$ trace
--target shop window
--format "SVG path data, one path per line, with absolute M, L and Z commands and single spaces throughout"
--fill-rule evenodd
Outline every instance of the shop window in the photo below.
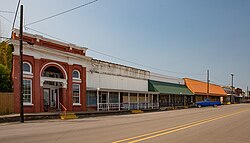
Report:
M 80 103 L 80 84 L 73 84 L 73 105 L 79 105 Z
M 119 97 L 118 93 L 116 93 L 110 92 L 109 95 L 109 102 L 112 103 L 118 103 L 119 102 L 118 99 L 118 95 Z
M 23 82 L 23 103 L 26 104 L 32 104 L 32 81 L 27 79 L 24 79 Z
M 90 106 L 96 106 L 97 104 L 97 97 L 96 92 L 91 91 L 87 91 L 87 105 Z

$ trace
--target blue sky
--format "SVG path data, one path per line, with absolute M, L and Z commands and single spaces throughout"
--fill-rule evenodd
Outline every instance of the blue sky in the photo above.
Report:
M 210 80 L 214 83 L 221 85 L 231 85 L 231 73 L 235 74 L 234 82 L 236 86 L 240 87 L 246 90 L 246 86 L 250 86 L 250 0 L 99 0 L 99 1 L 87 6 L 54 18 L 38 23 L 29 26 L 29 27 L 75 44 L 130 61 L 145 65 L 141 66 L 137 65 L 99 54 L 89 50 L 87 55 L 95 58 L 132 66 L 171 76 L 182 77 L 188 77 L 206 81 L 206 70 L 209 69 L 211 75 Z M 55 0 L 21 0 L 24 6 L 25 24 L 29 23 L 77 6 L 92 0 L 73 0 L 69 1 Z M 0 10 L 15 11 L 17 0 L 0 0 Z M 9 36 L 11 25 L 0 16 L 2 35 Z M 0 13 L 2 15 L 13 22 L 13 14 Z M 26 30 L 26 32 L 35 33 L 30 30 Z M 145 66 L 155 67 L 156 69 L 149 68 Z

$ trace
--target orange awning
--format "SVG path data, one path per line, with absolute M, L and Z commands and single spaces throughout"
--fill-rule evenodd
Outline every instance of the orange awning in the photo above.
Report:
M 200 81 L 192 79 L 186 78 L 184 78 L 186 86 L 188 87 L 191 92 L 193 92 L 193 94 L 197 95 L 201 95 L 218 96 L 227 96 L 227 94 L 223 89 L 222 87 L 214 84 L 209 84 L 209 92 L 207 95 L 207 83 L 205 82 Z

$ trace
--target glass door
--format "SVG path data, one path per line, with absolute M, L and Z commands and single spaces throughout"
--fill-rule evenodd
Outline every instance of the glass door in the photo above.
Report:
M 44 97 L 44 112 L 48 112 L 49 104 L 49 103 L 50 89 L 43 89 Z
M 51 88 L 50 101 L 50 107 L 54 107 L 53 108 L 57 107 L 57 104 L 58 100 L 57 102 L 58 96 L 58 91 L 60 91 L 56 88 Z

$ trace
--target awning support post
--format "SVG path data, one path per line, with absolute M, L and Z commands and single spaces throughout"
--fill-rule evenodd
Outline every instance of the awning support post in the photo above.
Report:
M 107 99 L 107 104 L 108 112 L 110 108 L 109 105 L 109 92 L 108 90 Z
M 118 96 L 119 108 L 119 112 L 121 107 L 120 97 L 120 93 L 119 91 Z
M 130 110 L 130 93 L 128 93 L 128 110 Z
M 137 109 L 139 109 L 139 93 L 137 93 Z
M 97 88 L 97 111 L 99 111 L 99 90 Z

